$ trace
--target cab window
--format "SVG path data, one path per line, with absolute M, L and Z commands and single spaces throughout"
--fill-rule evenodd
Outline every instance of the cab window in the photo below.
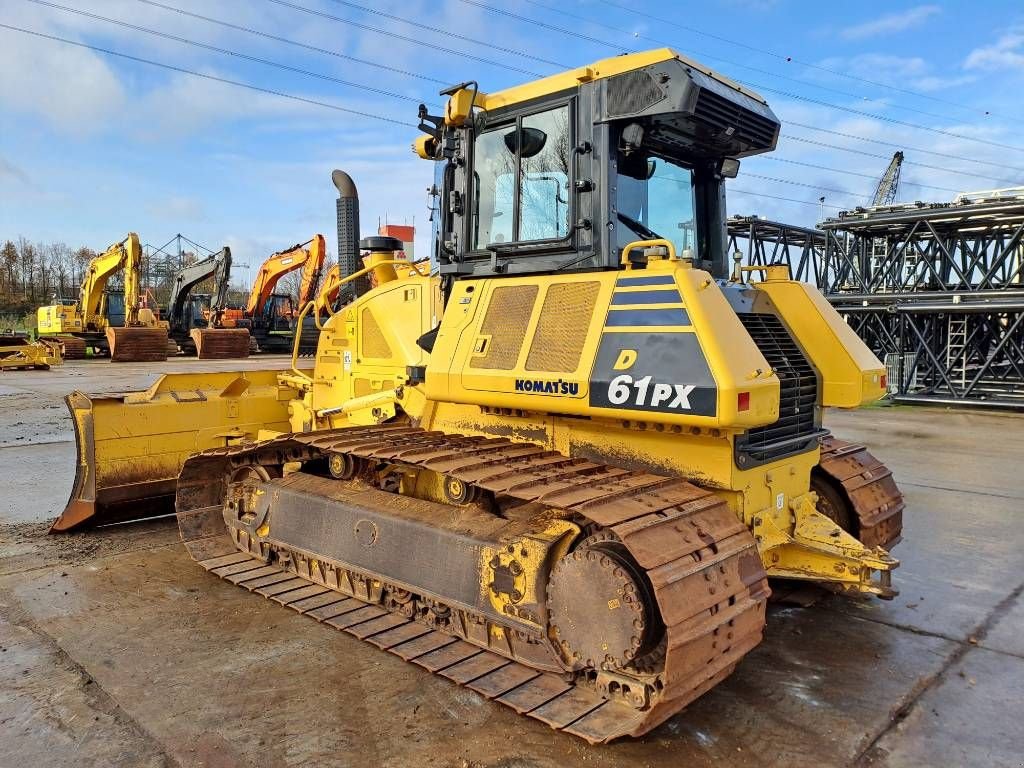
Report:
M 473 250 L 484 249 L 490 244 L 514 241 L 564 240 L 569 234 L 571 143 L 569 109 L 568 105 L 518 118 L 515 122 L 480 133 L 475 140 L 474 205 L 472 245 Z

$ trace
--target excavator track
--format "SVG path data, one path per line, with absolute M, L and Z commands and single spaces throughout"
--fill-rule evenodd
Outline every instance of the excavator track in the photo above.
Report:
M 60 345 L 65 360 L 78 359 L 86 359 L 86 342 L 82 339 L 72 336 L 41 336 L 40 340 L 54 343 Z
M 188 459 L 178 480 L 177 509 L 181 537 L 194 560 L 214 574 L 440 674 L 518 712 L 596 744 L 648 732 L 724 679 L 762 638 L 769 587 L 753 537 L 721 498 L 688 482 L 567 457 L 531 444 L 427 431 L 409 426 L 387 425 L 288 435 L 263 443 L 207 451 Z M 573 672 L 526 664 L 511 650 L 501 654 L 488 639 L 491 631 L 473 632 L 457 621 L 442 627 L 410 617 L 364 586 L 378 577 L 347 568 L 335 575 L 312 555 L 296 552 L 276 559 L 247 533 L 226 523 L 225 506 L 229 478 L 243 466 L 276 467 L 326 458 L 335 454 L 381 466 L 424 469 L 457 480 L 469 488 L 540 505 L 546 513 L 583 522 L 587 541 L 613 539 L 624 547 L 653 593 L 661 635 L 657 646 L 610 676 L 590 667 Z M 306 474 L 303 470 L 278 481 L 284 488 L 291 480 L 315 488 L 346 481 Z
M 828 436 L 822 439 L 819 464 L 815 471 L 819 480 L 823 473 L 832 488 L 840 490 L 839 501 L 847 503 L 857 517 L 856 529 L 852 531 L 866 547 L 880 546 L 888 551 L 901 541 L 904 501 L 889 469 L 869 452 L 865 446 Z

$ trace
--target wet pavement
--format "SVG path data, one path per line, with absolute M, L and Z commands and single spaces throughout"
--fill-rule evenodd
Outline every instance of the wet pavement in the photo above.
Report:
M 732 677 L 643 739 L 597 748 L 553 731 L 375 648 L 208 575 L 187 558 L 171 521 L 153 521 L 74 536 L 46 537 L 47 523 L 62 507 L 72 482 L 74 455 L 70 422 L 60 400 L 68 390 L 121 391 L 150 385 L 157 365 L 75 361 L 50 372 L 0 373 L 0 765 L 205 766 L 439 766 L 523 768 L 554 766 L 939 766 L 1022 766 L 1024 753 L 1024 484 L 1016 458 L 1024 454 L 1024 416 L 914 408 L 878 408 L 827 414 L 827 425 L 843 438 L 863 441 L 894 470 L 907 497 L 904 540 L 894 552 L 903 562 L 895 577 L 903 593 L 893 602 L 851 601 L 826 594 L 809 607 L 772 603 L 765 642 L 746 658 Z M 285 358 L 255 358 L 242 362 L 174 361 L 176 369 L 286 367 Z

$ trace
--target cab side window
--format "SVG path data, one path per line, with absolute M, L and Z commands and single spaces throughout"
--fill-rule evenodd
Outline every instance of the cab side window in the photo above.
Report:
M 570 231 L 571 138 L 569 105 L 518 118 L 515 122 L 480 133 L 475 140 L 474 205 L 472 245 L 473 250 L 485 249 L 489 244 L 506 242 L 558 240 L 566 238 Z

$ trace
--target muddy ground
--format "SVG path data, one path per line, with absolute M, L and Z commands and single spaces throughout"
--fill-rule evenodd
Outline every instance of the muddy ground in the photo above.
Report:
M 60 398 L 70 389 L 110 392 L 147 386 L 162 366 L 77 360 L 51 372 L 0 373 L 0 766 L 501 766 L 505 768 L 585 766 L 852 766 L 1024 765 L 1024 472 L 1024 417 L 909 407 L 828 413 L 826 426 L 842 437 L 864 441 L 893 468 L 907 497 L 904 542 L 897 547 L 899 597 L 890 603 L 820 596 L 812 605 L 772 604 L 766 638 L 730 679 L 643 739 L 596 748 L 512 712 L 388 654 L 208 575 L 187 558 L 171 521 L 154 521 L 72 536 L 46 537 L 47 522 L 63 507 L 74 475 L 74 438 Z M 242 362 L 243 367 L 284 367 L 285 360 L 262 358 Z M 174 369 L 217 366 L 209 361 L 176 361 Z

